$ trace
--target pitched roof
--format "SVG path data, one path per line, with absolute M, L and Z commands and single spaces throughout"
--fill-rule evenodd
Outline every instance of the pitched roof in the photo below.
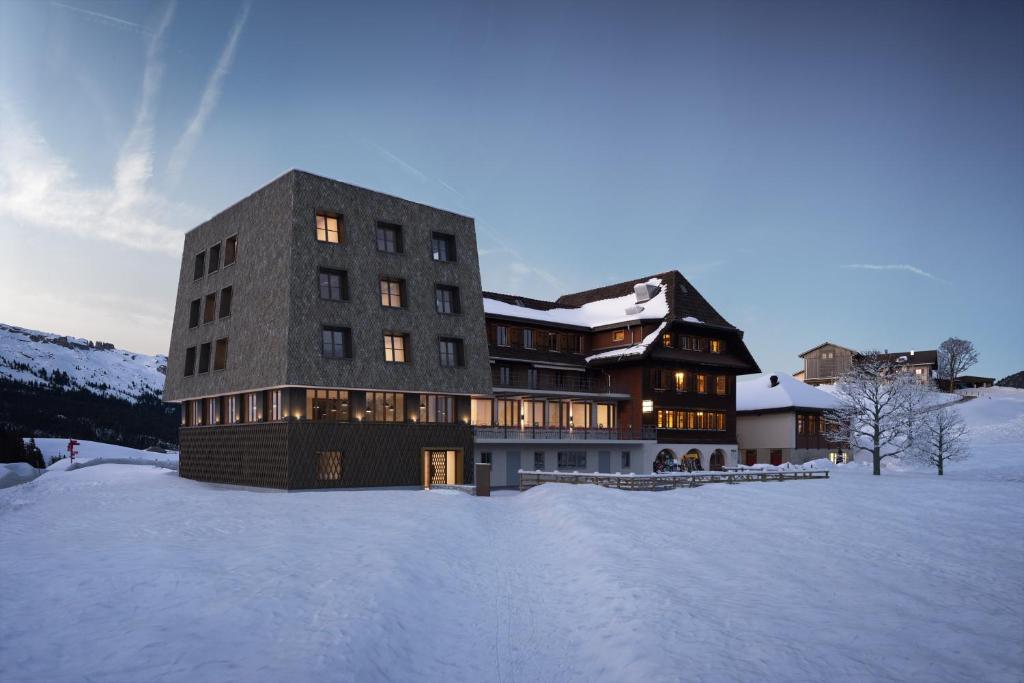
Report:
M 887 353 L 879 354 L 879 357 L 884 360 L 915 365 L 925 364 L 938 365 L 938 357 L 937 350 L 926 350 L 924 351 L 911 351 Z
M 796 379 L 786 373 L 774 373 L 778 380 L 778 385 L 772 386 L 770 373 L 739 380 L 736 384 L 736 412 L 754 412 L 787 409 L 805 408 L 821 410 L 825 410 L 837 407 L 839 402 L 832 394 Z
M 832 346 L 843 349 L 849 351 L 855 355 L 859 353 L 859 352 L 855 350 L 829 341 L 826 341 L 798 355 L 798 357 L 803 357 L 810 353 L 819 349 L 825 346 Z

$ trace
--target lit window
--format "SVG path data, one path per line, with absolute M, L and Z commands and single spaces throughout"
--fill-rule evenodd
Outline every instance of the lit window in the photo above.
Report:
M 336 244 L 341 243 L 343 235 L 343 225 L 340 217 L 321 213 L 316 213 L 316 237 L 318 241 Z
M 382 306 L 400 308 L 403 304 L 402 290 L 403 290 L 402 281 L 398 280 L 382 279 L 380 282 L 380 294 Z
M 306 393 L 307 405 L 306 411 L 308 419 L 316 421 L 328 421 L 349 422 L 350 416 L 349 391 L 338 390 L 308 389 Z
M 625 340 L 625 329 L 617 329 L 612 332 L 612 342 L 621 342 Z
M 318 481 L 336 482 L 341 480 L 342 472 L 342 451 L 316 451 L 317 473 L 317 477 Z
M 376 422 L 405 422 L 405 394 L 389 392 L 366 392 L 366 420 Z
M 698 393 L 707 393 L 707 376 L 704 374 L 697 374 L 697 389 Z
M 323 327 L 322 330 L 322 349 L 323 357 L 328 358 L 351 358 L 350 337 L 350 330 L 347 328 Z
M 471 401 L 471 423 L 475 426 L 491 426 L 493 423 L 493 401 L 490 399 L 472 398 Z
M 214 370 L 224 370 L 227 364 L 228 348 L 228 338 L 221 338 L 216 341 L 214 356 Z
M 398 253 L 402 251 L 402 230 L 400 226 L 387 224 L 378 224 L 376 228 L 376 246 L 378 251 L 389 253 Z
M 687 383 L 687 376 L 686 372 L 679 371 L 675 373 L 675 390 L 678 392 L 685 392 Z
M 284 419 L 283 396 L 283 390 L 274 390 L 270 392 L 270 421 L 278 421 Z
M 435 423 L 454 423 L 456 419 L 454 407 L 454 398 L 450 396 L 434 395 L 428 395 L 421 398 L 421 403 L 419 409 L 419 418 L 422 422 Z
M 384 334 L 384 357 L 386 362 L 406 363 L 406 336 L 399 334 Z
M 319 280 L 320 298 L 327 300 L 338 301 L 347 300 L 348 296 L 347 275 L 345 271 L 322 268 L 319 271 Z
M 715 381 L 715 393 L 718 395 L 726 395 L 728 392 L 728 376 L 716 376 Z
M 710 342 L 710 351 L 713 353 L 721 353 L 723 349 L 723 344 L 720 340 L 716 339 L 712 339 Z
M 438 285 L 435 289 L 435 307 L 438 313 L 447 314 L 456 314 L 460 311 L 458 292 L 458 288 L 449 286 Z
M 207 424 L 211 425 L 220 424 L 220 399 L 216 397 L 207 400 Z
M 439 340 L 439 355 L 441 367 L 461 367 L 463 364 L 463 343 L 461 339 L 447 338 L 443 338 Z
M 220 305 L 218 317 L 221 318 L 229 317 L 231 314 L 233 288 L 229 286 L 222 289 L 220 297 Z
M 231 395 L 227 397 L 226 406 L 226 422 L 229 424 L 235 424 L 239 422 L 239 403 L 237 395 Z
M 257 393 L 249 393 L 245 395 L 245 405 L 246 409 L 245 418 L 246 422 L 256 422 L 260 421 L 261 415 L 261 394 Z
M 455 245 L 455 239 L 453 235 L 434 232 L 432 235 L 431 243 L 432 255 L 433 260 L 449 262 L 456 260 Z
M 673 344 L 672 335 L 669 331 L 662 334 L 662 343 L 663 347 L 668 348 L 672 348 Z

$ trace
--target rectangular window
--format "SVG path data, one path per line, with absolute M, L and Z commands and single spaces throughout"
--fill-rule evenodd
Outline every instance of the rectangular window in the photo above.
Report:
M 623 342 L 625 339 L 625 329 L 617 329 L 612 332 L 612 342 Z
M 629 469 L 631 466 L 631 451 L 621 451 L 621 469 Z
M 710 351 L 717 354 L 722 353 L 724 349 L 723 341 L 716 339 L 710 339 Z
M 221 289 L 220 300 L 219 318 L 229 317 L 231 314 L 232 299 L 233 287 L 229 286 Z
M 480 452 L 480 463 L 485 464 L 492 465 L 492 456 L 491 452 Z
M 373 422 L 405 422 L 405 397 L 403 393 L 385 392 L 366 392 L 366 420 Z
M 463 351 L 463 343 L 461 339 L 449 338 L 441 338 L 439 341 L 439 358 L 441 367 L 462 367 L 464 364 Z
M 527 382 L 528 388 L 535 389 L 538 387 L 538 370 L 532 367 L 527 369 Z
M 198 369 L 199 374 L 209 372 L 211 352 L 211 343 L 205 343 L 200 346 Z
M 215 425 L 220 423 L 220 399 L 216 397 L 207 399 L 207 425 Z
M 493 403 L 491 399 L 472 398 L 471 401 L 471 424 L 475 426 L 491 426 L 493 423 Z
M 318 241 L 335 244 L 340 244 L 343 240 L 343 223 L 341 217 L 322 213 L 316 213 L 316 237 Z
M 460 312 L 459 291 L 457 287 L 437 285 L 435 289 L 435 307 L 438 313 L 445 314 L 456 314 Z
M 439 261 L 450 262 L 456 260 L 455 239 L 453 235 L 434 232 L 431 239 L 432 260 Z
M 687 373 L 683 371 L 677 371 L 675 374 L 675 392 L 685 392 L 687 389 Z
M 351 340 L 349 328 L 322 327 L 322 353 L 324 358 L 333 358 L 337 359 L 346 358 L 351 358 Z
M 672 333 L 670 332 L 664 332 L 662 335 L 662 343 L 663 347 L 668 348 L 672 348 L 673 344 Z
M 216 244 L 209 248 L 209 256 L 208 273 L 211 274 L 219 270 L 220 266 L 221 244 Z
M 341 480 L 342 474 L 342 451 L 316 451 L 317 475 L 317 481 L 337 482 Z
M 701 373 L 696 375 L 697 383 L 697 389 L 698 393 L 707 393 L 707 375 Z
M 378 251 L 389 253 L 399 253 L 403 251 L 402 238 L 402 230 L 401 226 L 390 224 L 378 223 L 376 229 L 376 246 Z
M 815 416 L 809 415 L 807 417 L 807 422 L 808 434 L 811 435 L 815 434 L 817 420 L 816 422 Z
M 728 392 L 728 377 L 719 375 L 715 379 L 715 393 L 718 395 L 726 395 Z
M 257 422 L 261 420 L 262 398 L 262 394 L 256 393 L 249 393 L 245 395 L 245 418 L 246 422 Z
M 199 325 L 201 309 L 201 299 L 195 299 L 190 303 L 189 322 L 189 328 L 193 328 Z
M 204 424 L 204 403 L 202 399 L 193 401 L 191 405 L 192 419 L 192 424 L 195 426 L 200 426 Z
M 216 310 L 216 292 L 209 294 L 205 297 L 203 315 L 203 322 L 206 323 L 212 322 L 215 318 Z
M 237 424 L 239 421 L 239 397 L 236 395 L 229 395 L 226 400 L 226 424 Z
M 825 434 L 826 430 L 825 419 L 824 415 L 819 415 L 817 419 L 818 423 L 818 430 L 819 434 Z
M 534 452 L 534 456 L 533 469 L 536 471 L 544 471 L 545 467 L 545 456 L 544 452 Z
M 508 327 L 503 325 L 497 325 L 495 329 L 496 329 L 496 342 L 498 346 L 508 346 L 509 342 Z
M 797 415 L 797 433 L 803 435 L 806 431 L 806 419 L 804 415 Z
M 499 366 L 499 384 L 504 386 L 508 386 L 511 382 L 511 368 L 507 366 Z
M 186 348 L 185 359 L 184 376 L 190 376 L 195 373 L 196 353 L 196 346 Z
M 228 338 L 222 338 L 217 340 L 215 344 L 214 361 L 214 370 L 224 370 L 227 364 L 228 350 Z
M 336 301 L 348 300 L 348 284 L 346 271 L 337 270 L 324 268 L 320 268 L 318 274 L 320 295 L 321 299 Z
M 725 431 L 726 428 L 725 423 L 725 413 L 716 413 L 716 422 L 718 431 Z
M 224 257 L 224 267 L 228 266 L 234 263 L 237 257 L 237 235 L 226 238 L 225 242 Z
M 315 421 L 327 421 L 346 422 L 350 421 L 350 413 L 349 392 L 340 390 L 306 389 L 306 412 L 309 419 Z
M 407 362 L 406 354 L 407 342 L 407 336 L 403 334 L 385 334 L 383 338 L 384 340 L 384 358 L 386 362 L 403 363 Z
M 534 330 L 527 328 L 523 330 L 523 347 L 526 349 L 535 349 L 534 340 Z
M 394 307 L 399 308 L 403 306 L 403 298 L 404 282 L 400 280 L 386 279 L 380 279 L 380 289 L 381 305 L 385 307 Z
M 519 416 L 519 401 L 515 400 L 498 399 L 497 402 L 497 408 L 498 426 L 520 426 Z
M 270 421 L 279 421 L 284 418 L 283 395 L 283 390 L 273 390 L 269 392 L 270 404 Z
M 197 280 L 202 278 L 205 274 L 205 252 L 201 252 L 195 256 L 194 265 L 194 279 Z
M 562 470 L 565 469 L 572 470 L 585 469 L 587 465 L 587 458 L 586 451 L 559 451 L 557 457 L 558 469 Z
M 436 395 L 421 396 L 421 402 L 419 408 L 419 418 L 421 422 L 434 423 L 454 423 L 456 419 L 454 405 L 454 398 L 450 396 Z

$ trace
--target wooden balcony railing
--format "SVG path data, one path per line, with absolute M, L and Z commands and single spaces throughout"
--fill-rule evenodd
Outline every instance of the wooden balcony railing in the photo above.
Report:
M 595 393 L 599 394 L 616 393 L 629 393 L 626 389 L 608 381 L 608 377 L 568 376 L 561 376 L 539 373 L 534 375 L 524 372 L 510 372 L 503 375 L 498 369 L 492 372 L 492 384 L 497 390 L 502 388 L 547 391 L 559 391 L 579 393 Z
M 474 437 L 479 440 L 496 439 L 518 440 L 522 441 L 535 440 L 546 440 L 581 441 L 588 440 L 625 441 L 656 440 L 656 431 L 654 427 L 631 428 L 563 428 L 498 426 L 494 427 L 484 427 L 476 426 L 474 430 Z

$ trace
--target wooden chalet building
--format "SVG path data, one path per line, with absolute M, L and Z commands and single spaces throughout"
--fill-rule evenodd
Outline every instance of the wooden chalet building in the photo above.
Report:
M 488 292 L 483 293 L 493 397 L 474 397 L 472 407 L 476 460 L 493 465 L 492 482 L 498 486 L 517 485 L 519 469 L 651 473 L 656 459 L 683 466 L 713 469 L 737 462 L 735 377 L 760 371 L 743 341 L 743 332 L 726 321 L 678 271 L 672 271 L 564 296 L 552 301 Z

